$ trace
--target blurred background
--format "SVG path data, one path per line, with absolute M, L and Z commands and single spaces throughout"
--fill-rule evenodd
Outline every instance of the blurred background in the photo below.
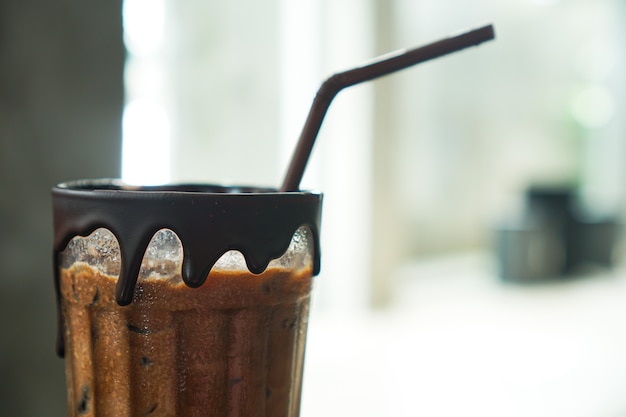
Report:
M 448 0 L 234 1 L 218 2 L 155 0 L 91 1 L 0 0 L 0 260 L 5 272 L 0 279 L 0 415 L 15 416 L 65 416 L 63 361 L 53 354 L 56 324 L 51 265 L 51 223 L 49 189 L 57 182 L 78 178 L 121 177 L 132 183 L 191 181 L 278 186 L 317 88 L 326 77 L 390 51 L 422 45 L 459 31 L 494 23 L 496 40 L 339 93 L 326 116 L 302 186 L 325 192 L 322 271 L 316 282 L 310 325 L 302 415 L 426 416 L 625 416 L 626 410 L 626 278 L 621 260 L 624 251 L 619 235 L 625 204 L 626 127 L 620 114 L 625 109 L 625 6 L 619 0 Z

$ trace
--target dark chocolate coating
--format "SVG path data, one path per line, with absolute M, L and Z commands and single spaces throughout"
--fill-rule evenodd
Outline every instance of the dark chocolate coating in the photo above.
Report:
M 95 180 L 64 183 L 53 188 L 54 252 L 55 287 L 59 296 L 59 254 L 74 236 L 87 236 L 101 226 L 108 229 L 117 237 L 121 254 L 121 271 L 116 290 L 116 299 L 121 306 L 131 303 L 144 253 L 154 234 L 162 228 L 172 229 L 181 240 L 184 254 L 182 272 L 183 281 L 192 288 L 203 284 L 210 270 L 218 259 L 228 250 L 237 250 L 242 253 L 251 272 L 257 274 L 263 272 L 271 260 L 285 253 L 296 230 L 302 226 L 310 227 L 313 239 L 313 275 L 318 274 L 320 269 L 319 229 L 321 216 L 322 194 L 307 192 L 279 192 L 275 189 L 192 184 L 135 187 L 113 180 Z

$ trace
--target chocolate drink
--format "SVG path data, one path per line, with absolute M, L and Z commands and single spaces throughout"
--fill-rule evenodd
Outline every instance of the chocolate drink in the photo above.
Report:
M 114 298 L 117 278 L 79 261 L 62 271 L 60 285 L 65 322 L 66 372 L 69 381 L 68 399 L 72 416 L 295 416 L 300 405 L 293 399 L 299 396 L 302 377 L 302 369 L 312 271 L 310 265 L 299 270 L 271 266 L 258 276 L 242 270 L 213 269 L 204 284 L 196 289 L 186 286 L 179 276 L 140 279 L 133 302 L 128 306 L 119 306 Z M 142 395 L 128 395 L 134 389 Z
M 165 221 L 159 204 L 152 201 L 152 216 L 172 229 L 162 228 L 154 237 L 140 263 L 130 302 L 121 299 L 129 276 L 124 273 L 133 267 L 123 260 L 129 249 L 115 217 L 86 222 L 84 216 L 93 216 L 93 200 L 82 207 L 87 194 L 76 202 L 66 194 L 54 210 L 63 223 L 57 227 L 57 285 L 60 319 L 59 353 L 65 354 L 69 416 L 170 416 L 175 417 L 208 416 L 298 416 L 311 282 L 319 266 L 316 227 L 319 220 L 319 195 L 312 204 L 318 207 L 302 217 L 307 210 L 297 210 L 290 221 L 274 219 L 277 230 L 286 221 L 293 237 L 285 249 L 284 232 L 258 246 L 258 251 L 239 243 L 253 240 L 268 231 L 251 230 L 235 209 L 241 202 L 229 206 L 218 198 L 220 209 L 200 216 L 187 208 L 205 205 L 199 195 L 193 194 L 194 204 L 189 204 L 177 221 Z M 217 231 L 227 223 L 229 231 L 216 246 L 222 248 L 205 259 L 209 266 L 196 271 L 210 271 L 202 279 L 190 280 L 184 271 L 195 270 L 185 265 L 197 242 L 189 238 L 182 223 L 216 217 L 217 213 L 232 213 L 234 223 L 222 218 L 211 236 L 220 241 Z M 261 212 L 272 211 L 285 203 L 251 204 Z M 168 196 L 162 207 L 172 206 L 172 200 L 191 196 Z M 271 214 L 263 223 L 292 211 L 285 208 L 284 212 Z M 70 212 L 82 221 L 69 220 L 64 217 Z M 204 208 L 215 205 L 215 200 L 209 197 Z M 97 225 L 103 226 L 87 237 L 82 238 Z M 145 236 L 153 236 L 152 228 L 146 228 Z M 119 198 L 105 192 L 104 199 Z M 274 239 L 281 242 L 272 250 Z M 294 235 L 293 224 L 300 224 Z M 174 240 L 178 245 L 162 244 Z M 225 254 L 215 262 L 215 255 Z

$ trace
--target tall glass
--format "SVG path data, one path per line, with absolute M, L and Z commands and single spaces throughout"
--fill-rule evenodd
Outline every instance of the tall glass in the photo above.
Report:
M 272 190 L 189 185 L 135 188 L 109 181 L 64 183 L 53 189 L 55 229 L 55 282 L 59 304 L 59 354 L 65 355 L 69 416 L 179 416 L 298 416 L 309 304 L 312 277 L 319 272 L 319 230 L 321 195 L 307 192 L 281 193 Z

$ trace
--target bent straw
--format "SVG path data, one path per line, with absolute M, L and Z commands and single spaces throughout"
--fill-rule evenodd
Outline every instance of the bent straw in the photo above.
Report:
M 334 97 L 344 88 L 380 77 L 425 61 L 439 57 L 495 38 L 492 24 L 483 27 L 476 29 L 407 51 L 403 50 L 380 57 L 369 64 L 332 75 L 320 86 L 306 120 L 280 191 L 297 191 L 316 138 L 326 113 Z

